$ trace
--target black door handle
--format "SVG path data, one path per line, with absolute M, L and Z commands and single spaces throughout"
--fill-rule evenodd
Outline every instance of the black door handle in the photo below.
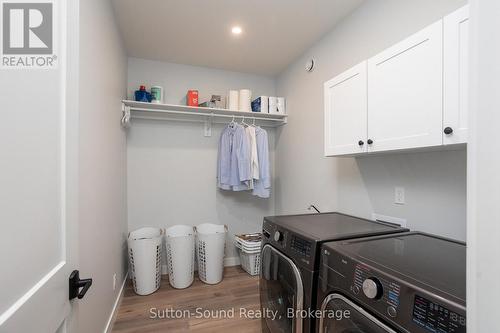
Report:
M 69 299 L 71 300 L 77 297 L 78 299 L 82 299 L 91 286 L 92 284 L 92 279 L 80 279 L 79 276 L 79 272 L 78 270 L 74 270 L 71 274 L 69 278 Z M 84 288 L 81 290 L 80 292 L 80 288 Z
M 447 135 L 448 135 L 453 133 L 453 129 L 451 127 L 447 127 L 444 129 L 444 133 Z
M 359 142 L 358 140 L 358 145 L 361 146 L 365 145 L 364 144 L 364 141 L 360 140 Z
M 373 144 L 373 140 L 372 139 L 368 139 L 367 142 L 369 145 Z

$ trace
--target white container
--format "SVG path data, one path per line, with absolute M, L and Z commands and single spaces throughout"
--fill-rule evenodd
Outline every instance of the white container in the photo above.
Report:
M 243 251 L 240 248 L 239 252 L 241 265 L 244 270 L 249 274 L 253 276 L 258 275 L 260 272 L 260 252 L 254 253 L 247 253 Z
M 247 89 L 241 89 L 239 92 L 239 111 L 248 112 L 252 112 L 251 108 L 252 94 L 251 90 Z
M 166 240 L 167 266 L 168 268 L 169 282 L 172 287 L 178 289 L 183 289 L 189 287 L 192 283 L 194 279 L 194 267 L 195 245 L 195 231 L 192 226 L 182 225 L 176 225 L 167 229 L 165 234 Z
M 157 86 L 153 86 L 151 87 L 152 103 L 161 104 L 165 103 L 164 102 L 164 94 L 163 87 Z
M 201 224 L 196 227 L 196 245 L 198 265 L 198 274 L 201 281 L 208 284 L 216 284 L 222 281 L 224 265 L 225 240 L 227 232 L 227 226 L 223 225 L 219 225 L 208 223 Z
M 277 100 L 277 113 L 282 115 L 286 113 L 285 97 L 278 97 Z
M 136 230 L 129 233 L 128 238 L 129 258 L 134 290 L 138 295 L 147 295 L 152 293 L 159 289 L 161 281 L 161 265 L 162 243 L 162 239 L 164 232 L 161 228 L 145 227 Z
M 236 90 L 230 90 L 228 94 L 227 99 L 228 99 L 226 104 L 228 109 L 234 111 L 238 111 L 239 109 L 239 92 Z
M 270 97 L 269 98 L 269 113 L 272 114 L 277 114 L 278 112 L 278 101 L 277 97 L 272 96 Z

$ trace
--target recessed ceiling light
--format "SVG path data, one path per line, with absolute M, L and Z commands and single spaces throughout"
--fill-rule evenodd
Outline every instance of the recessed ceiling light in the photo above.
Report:
M 232 27 L 232 30 L 231 30 L 233 34 L 238 35 L 242 33 L 242 28 L 238 26 L 236 26 Z

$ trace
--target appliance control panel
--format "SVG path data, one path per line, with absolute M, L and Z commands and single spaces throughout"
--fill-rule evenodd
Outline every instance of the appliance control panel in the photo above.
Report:
M 385 313 L 391 317 L 396 317 L 400 303 L 401 286 L 397 283 L 381 276 L 376 276 L 371 272 L 369 268 L 361 264 L 355 266 L 353 283 L 351 289 L 356 295 L 360 294 L 360 290 L 366 298 L 370 300 L 379 301 L 385 309 Z
M 263 235 L 265 240 L 281 249 L 285 249 L 287 246 L 289 236 L 289 232 L 277 226 L 266 221 L 264 221 L 263 228 Z
M 311 255 L 311 251 L 312 247 L 311 242 L 303 239 L 295 235 L 292 235 L 291 240 L 291 249 L 295 252 L 305 257 L 310 257 Z
M 450 310 L 446 307 L 416 294 L 414 299 L 413 310 L 413 317 L 412 319 L 414 323 L 432 333 L 466 333 L 466 317 Z
M 316 243 L 312 240 L 302 237 L 298 234 L 280 225 L 274 223 L 265 219 L 264 218 L 263 227 L 263 240 L 264 244 L 270 244 L 291 258 L 296 264 L 311 270 L 315 270 L 316 258 L 315 249 Z

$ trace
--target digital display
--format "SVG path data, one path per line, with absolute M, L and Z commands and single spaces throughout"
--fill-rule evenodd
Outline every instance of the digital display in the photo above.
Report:
M 466 318 L 434 302 L 428 300 L 420 296 L 416 295 L 415 298 L 413 310 L 413 322 L 419 326 L 424 328 L 430 332 L 437 333 L 466 333 Z

